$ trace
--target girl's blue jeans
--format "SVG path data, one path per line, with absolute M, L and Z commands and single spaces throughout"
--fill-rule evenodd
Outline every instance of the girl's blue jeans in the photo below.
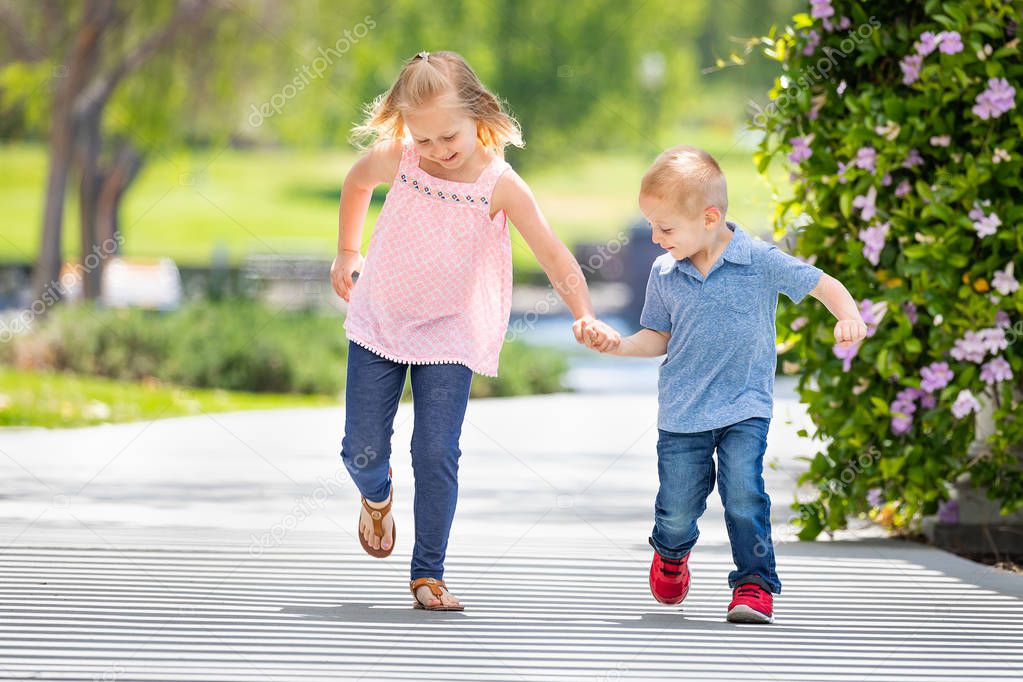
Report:
M 718 453 L 717 481 L 736 570 L 730 573 L 728 579 L 730 587 L 753 582 L 773 593 L 781 593 L 781 583 L 777 575 L 770 523 L 770 499 L 765 490 L 762 472 L 770 419 L 752 418 L 728 426 L 703 432 L 677 433 L 660 430 L 657 444 L 659 485 L 655 506 L 655 524 L 649 543 L 664 557 L 680 558 L 689 553 L 699 537 L 697 522 L 706 509 L 706 500 L 715 485 L 714 450 Z
M 467 367 L 457 364 L 410 365 L 385 359 L 354 343 L 349 343 L 344 434 L 341 458 L 361 494 L 372 502 L 386 501 L 392 491 L 389 469 L 393 423 L 407 374 L 410 369 L 414 417 L 411 454 L 415 488 L 414 500 L 415 538 L 411 564 L 411 580 L 423 577 L 443 578 L 445 554 L 458 494 L 457 478 L 460 434 L 470 392 L 472 373 Z

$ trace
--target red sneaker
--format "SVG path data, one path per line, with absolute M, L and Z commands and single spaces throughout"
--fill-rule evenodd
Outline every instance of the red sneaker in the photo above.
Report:
M 672 605 L 681 603 L 685 598 L 688 592 L 690 584 L 690 574 L 687 564 L 689 554 L 679 559 L 673 559 L 662 556 L 655 550 L 650 570 L 649 582 L 652 595 L 660 603 Z
M 771 593 L 755 583 L 747 583 L 737 586 L 733 591 L 733 598 L 729 606 L 727 621 L 737 623 L 751 623 L 768 624 L 774 622 L 773 611 L 773 597 Z

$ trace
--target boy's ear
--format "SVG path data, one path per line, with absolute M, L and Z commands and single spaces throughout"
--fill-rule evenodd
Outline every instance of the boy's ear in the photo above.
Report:
M 717 224 L 721 219 L 721 215 L 720 210 L 716 207 L 712 206 L 705 209 L 704 216 L 705 227 L 710 227 Z

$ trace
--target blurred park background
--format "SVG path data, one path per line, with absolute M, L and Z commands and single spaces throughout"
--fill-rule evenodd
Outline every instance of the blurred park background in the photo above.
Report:
M 745 2 L 591 0 L 562 6 L 534 0 L 352 2 L 244 0 L 117 2 L 113 0 L 0 1 L 0 197 L 0 425 L 64 426 L 227 409 L 336 403 L 344 388 L 343 303 L 332 293 L 327 272 L 336 248 L 339 187 L 357 154 L 347 140 L 365 105 L 389 86 L 405 59 L 423 49 L 461 52 L 522 123 L 527 147 L 509 150 L 509 159 L 532 186 L 554 229 L 588 268 L 596 307 L 624 328 L 635 325 L 648 263 L 658 254 L 636 209 L 637 180 L 663 147 L 684 142 L 705 147 L 723 164 L 731 186 L 730 218 L 770 239 L 772 187 L 751 161 L 760 134 L 748 127 L 751 112 L 763 107 L 780 67 L 761 58 L 740 66 L 730 55 L 796 10 L 795 0 Z M 578 388 L 590 360 L 573 348 L 566 318 L 524 242 L 512 231 L 517 298 L 500 380 L 475 378 L 474 396 L 539 393 Z M 366 243 L 387 188 L 375 193 L 363 236 Z M 647 362 L 636 367 L 645 382 L 653 375 Z

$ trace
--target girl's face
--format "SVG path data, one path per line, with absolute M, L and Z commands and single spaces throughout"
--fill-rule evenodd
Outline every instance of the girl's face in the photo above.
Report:
M 456 170 L 472 157 L 477 148 L 477 132 L 475 120 L 450 96 L 439 96 L 427 104 L 403 113 L 403 120 L 421 156 L 447 169 Z

